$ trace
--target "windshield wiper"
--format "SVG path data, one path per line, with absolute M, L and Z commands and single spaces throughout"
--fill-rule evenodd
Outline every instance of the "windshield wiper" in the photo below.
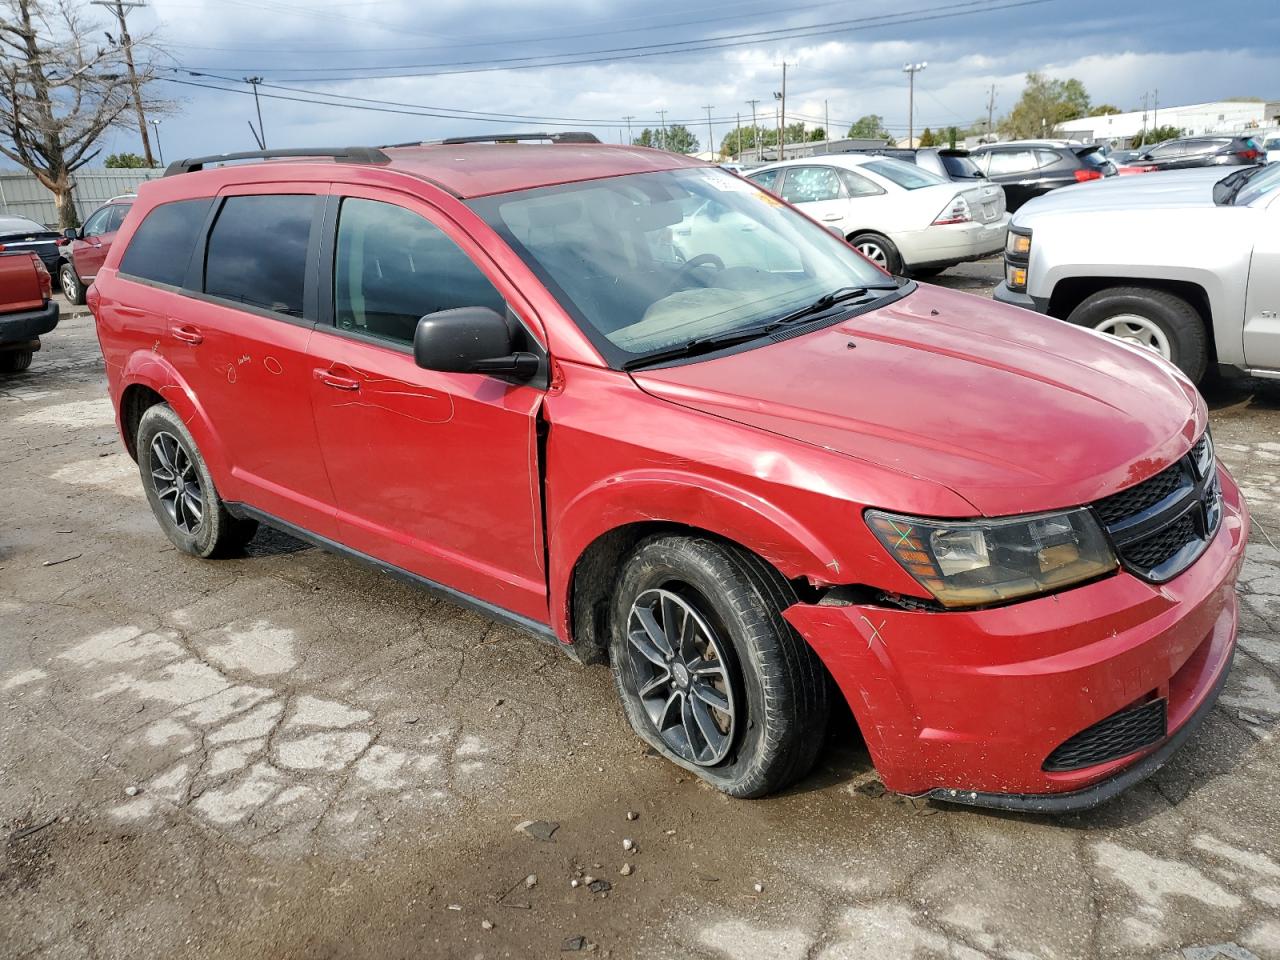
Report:
M 705 353 L 757 339 L 768 334 L 775 328 L 774 322 L 718 334 L 695 338 L 683 344 L 635 358 L 623 364 L 623 369 L 630 370 L 661 362 Z
M 1255 167 L 1243 169 L 1231 174 L 1214 184 L 1213 191 L 1213 198 L 1216 205 L 1233 205 L 1235 199 L 1252 177 L 1266 169 L 1265 166 L 1260 165 Z
M 895 284 L 881 284 L 858 287 L 843 287 L 822 296 L 806 306 L 777 318 L 765 326 L 770 330 L 821 314 L 837 304 L 852 299 L 864 296 L 872 290 L 895 290 L 899 287 Z

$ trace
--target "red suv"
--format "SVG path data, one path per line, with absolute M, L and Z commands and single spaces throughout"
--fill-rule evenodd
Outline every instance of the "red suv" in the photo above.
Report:
M 887 788 L 966 803 L 1030 810 L 1082 809 L 1112 796 L 1162 765 L 1211 707 L 1227 675 L 1237 631 L 1236 583 L 1249 520 L 1237 486 L 1214 458 L 1204 403 L 1187 379 L 1160 358 L 1052 319 L 886 275 L 821 226 L 751 183 L 689 157 L 558 136 L 555 143 L 483 142 L 276 152 L 185 161 L 142 189 L 90 293 L 120 430 L 162 529 L 181 550 L 200 558 L 238 549 L 262 522 L 412 581 L 558 645 L 582 662 L 609 661 L 634 730 L 660 753 L 735 797 L 761 796 L 804 777 L 819 752 L 833 697 L 844 696 Z M 269 162 L 202 167 L 256 156 Z
M 67 228 L 63 233 L 63 261 L 59 271 L 59 282 L 63 292 L 73 305 L 85 304 L 86 291 L 103 265 L 120 228 L 135 198 L 131 194 L 113 198 L 90 215 L 81 228 Z

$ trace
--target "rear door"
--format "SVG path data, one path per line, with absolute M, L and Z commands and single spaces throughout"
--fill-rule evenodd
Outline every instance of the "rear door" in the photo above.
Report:
M 542 386 L 482 375 L 428 371 L 415 365 L 412 342 L 419 317 L 438 310 L 481 305 L 507 314 L 515 329 L 531 330 L 532 310 L 484 251 L 450 219 L 419 198 L 381 189 L 343 186 L 328 205 L 337 230 L 326 233 L 327 249 L 322 254 L 325 323 L 318 327 L 309 352 L 310 392 L 325 464 L 336 497 L 341 541 L 360 552 L 539 623 L 547 623 L 548 613 L 542 533 L 538 411 L 544 398 Z M 526 333 L 531 347 L 542 337 Z
M 1280 370 L 1280 190 L 1259 217 L 1260 226 L 1252 254 L 1246 295 L 1243 346 L 1247 367 L 1254 369 Z
M 985 171 L 988 178 L 1002 186 L 1005 192 L 1007 208 L 1011 213 L 1037 194 L 1039 179 L 1037 171 L 1038 163 L 1033 150 L 1028 148 L 998 149 L 989 151 Z
M 161 349 L 185 379 L 220 439 L 230 474 L 221 493 L 225 499 L 242 502 L 306 530 L 332 538 L 336 532 L 332 491 L 324 470 L 310 405 L 311 367 L 307 351 L 317 311 L 315 251 L 319 243 L 327 184 L 287 185 L 267 183 L 226 187 L 212 204 L 209 228 L 191 259 L 188 282 L 193 291 L 164 318 Z

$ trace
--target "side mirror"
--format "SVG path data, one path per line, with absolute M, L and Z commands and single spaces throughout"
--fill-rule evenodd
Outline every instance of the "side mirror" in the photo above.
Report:
M 447 372 L 507 375 L 520 380 L 528 380 L 537 375 L 542 363 L 535 354 L 517 351 L 515 334 L 507 319 L 490 308 L 476 306 L 444 310 L 425 315 L 418 321 L 414 339 L 414 355 L 416 364 L 425 369 Z
M 63 236 L 67 241 L 81 239 L 81 233 L 79 228 L 75 227 L 67 227 L 62 232 Z

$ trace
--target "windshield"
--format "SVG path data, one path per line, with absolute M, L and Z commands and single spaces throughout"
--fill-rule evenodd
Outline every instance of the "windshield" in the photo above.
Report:
M 944 179 L 912 164 L 890 158 L 885 158 L 867 162 L 861 168 L 870 171 L 908 190 L 912 190 L 947 183 Z
M 841 240 L 755 185 L 713 166 L 615 177 L 478 198 L 468 202 L 544 282 L 610 363 L 617 366 L 697 340 L 747 330 L 791 313 L 840 288 L 897 286 Z
M 1241 186 L 1231 202 L 1237 206 L 1245 206 L 1262 197 L 1270 194 L 1280 188 L 1280 164 L 1271 164 L 1266 166 L 1253 168 L 1257 172 L 1248 177 L 1247 181 Z

